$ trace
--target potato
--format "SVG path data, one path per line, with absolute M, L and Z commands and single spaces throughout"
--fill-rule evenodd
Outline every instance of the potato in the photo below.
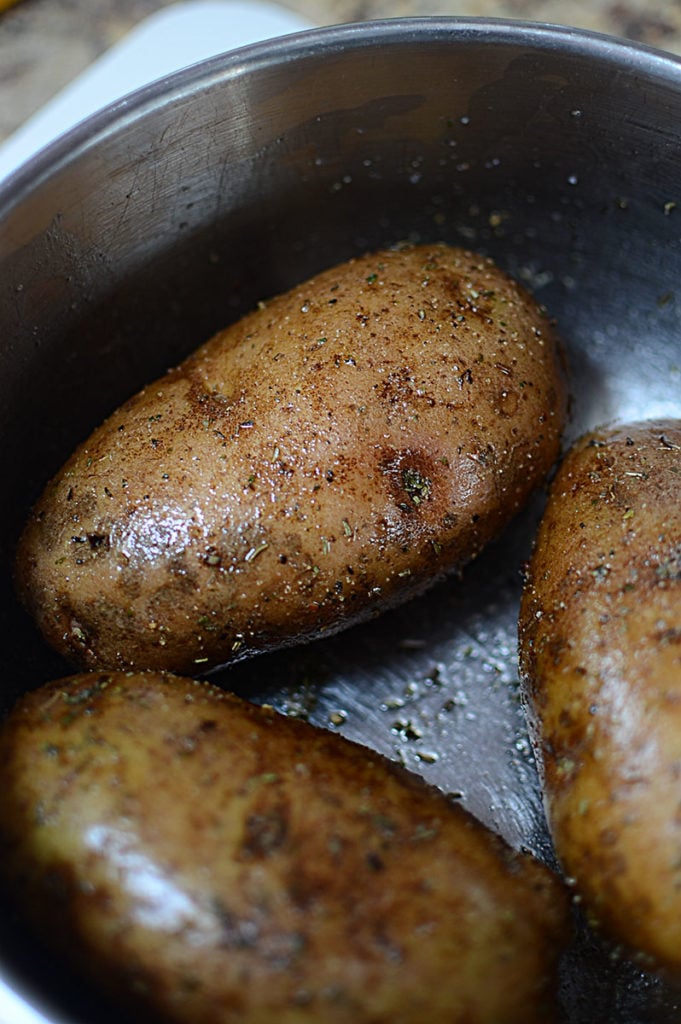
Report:
M 526 1024 L 551 1021 L 556 963 L 567 936 L 565 888 L 549 870 L 528 855 L 517 854 L 449 798 L 388 760 L 337 735 L 251 704 L 205 683 L 158 673 L 89 673 L 53 683 L 24 697 L 4 724 L 0 744 L 4 774 L 0 802 L 0 863 L 8 883 L 42 934 L 53 935 L 78 965 L 114 994 L 169 1022 L 274 1024 L 391 1022 Z
M 594 923 L 631 951 L 641 951 L 647 964 L 677 974 L 681 963 L 681 421 L 664 420 L 623 426 L 587 436 L 568 454 L 554 482 L 532 558 L 520 616 L 521 667 L 543 771 L 548 816 L 558 856 L 577 887 Z
M 51 644 L 79 666 L 94 668 L 155 668 L 191 673 L 250 654 L 338 630 L 418 593 L 445 573 L 458 569 L 502 529 L 556 459 L 565 411 L 564 377 L 551 325 L 533 301 L 488 261 L 442 244 L 399 248 L 362 257 L 331 270 L 266 304 L 211 340 L 183 364 L 127 402 L 70 459 L 37 503 L 18 548 L 18 590 Z

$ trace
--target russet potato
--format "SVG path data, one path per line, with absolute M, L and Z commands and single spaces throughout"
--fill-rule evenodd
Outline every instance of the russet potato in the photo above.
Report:
M 521 669 L 544 781 L 548 817 L 559 859 L 577 887 L 592 921 L 646 963 L 681 977 L 681 421 L 661 420 L 620 426 L 585 436 L 567 455 L 553 484 L 531 562 L 520 614 Z
M 158 668 L 189 674 L 257 652 L 304 640 L 351 625 L 412 596 L 473 558 L 519 509 L 557 457 L 566 404 L 562 365 L 551 324 L 535 302 L 487 259 L 441 244 L 396 247 L 349 261 L 266 303 L 212 339 L 180 366 L 133 397 L 96 430 L 53 479 L 33 509 L 19 546 L 16 574 L 19 593 L 49 642 L 81 668 Z
M 504 1024 L 546 1024 L 553 1019 L 557 961 L 568 937 L 566 891 L 555 875 L 529 855 L 516 853 L 451 799 L 394 763 L 342 737 L 249 703 L 207 684 L 160 673 L 100 673 L 61 679 L 23 697 L 0 731 L 0 865 L 6 882 L 27 917 L 110 996 L 139 1011 L 143 1020 L 199 1024 Z

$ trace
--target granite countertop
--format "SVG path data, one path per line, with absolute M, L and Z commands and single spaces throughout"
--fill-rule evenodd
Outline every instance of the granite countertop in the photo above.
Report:
M 117 42 L 142 19 L 174 0 L 21 0 L 0 13 L 0 142 L 106 49 Z M 432 15 L 502 17 L 563 24 L 613 34 L 681 54 L 681 3 L 677 0 L 600 0 L 515 0 L 371 0 L 278 0 L 279 4 L 319 25 L 324 25 L 375 18 Z

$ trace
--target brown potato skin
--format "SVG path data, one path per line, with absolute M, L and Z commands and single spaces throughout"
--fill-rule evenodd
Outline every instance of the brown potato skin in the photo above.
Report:
M 16 557 L 18 590 L 49 642 L 80 668 L 155 668 L 189 673 L 351 625 L 412 596 L 474 557 L 518 510 L 558 456 L 566 399 L 561 360 L 550 322 L 532 299 L 488 261 L 461 250 L 438 244 L 382 251 L 348 262 L 267 303 L 211 340 L 177 369 L 136 395 L 94 432 L 47 487 L 30 516 Z
M 545 1024 L 553 1018 L 556 962 L 568 935 L 566 891 L 554 874 L 530 856 L 516 853 L 450 799 L 398 765 L 342 737 L 241 700 L 208 684 L 157 673 L 93 673 L 58 681 L 24 697 L 5 723 L 0 738 L 3 784 L 0 796 L 0 862 L 6 881 L 35 925 L 103 986 L 163 1020 L 201 1024 L 382 1023 Z
M 642 953 L 645 964 L 681 974 L 681 421 L 657 420 L 597 432 L 582 439 L 566 457 L 553 484 L 531 562 L 520 615 L 520 656 L 535 741 L 543 768 L 547 811 L 557 853 L 568 876 L 572 877 L 593 922 L 634 953 Z

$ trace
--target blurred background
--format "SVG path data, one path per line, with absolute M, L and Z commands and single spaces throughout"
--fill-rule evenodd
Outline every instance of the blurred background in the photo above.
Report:
M 178 5 L 178 0 L 0 0 L 0 144 L 56 94 L 106 51 L 122 41 L 140 23 L 163 8 Z M 378 18 L 433 15 L 499 17 L 563 24 L 621 36 L 675 53 L 681 53 L 681 0 L 503 0 L 280 0 L 275 6 L 291 16 L 294 29 L 297 19 L 317 26 Z M 235 18 L 244 23 L 249 1 L 234 4 Z M 196 0 L 179 0 L 179 4 L 190 4 Z M 255 7 L 262 7 L 260 0 L 253 0 Z M 219 0 L 227 7 L 232 0 Z

